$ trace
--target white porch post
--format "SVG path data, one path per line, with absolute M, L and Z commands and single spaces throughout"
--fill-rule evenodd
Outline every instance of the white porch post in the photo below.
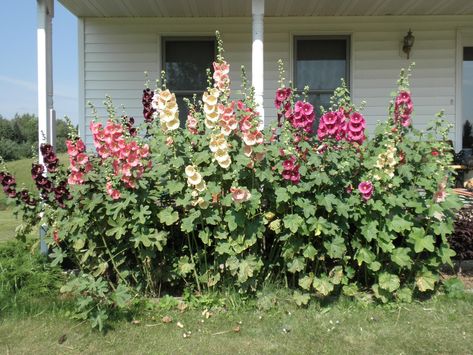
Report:
M 263 48 L 264 26 L 264 0 L 252 0 L 252 74 L 252 84 L 255 90 L 255 99 L 257 106 L 257 111 L 260 113 L 262 126 L 264 126 L 264 105 L 263 101 L 264 87 L 264 53 Z
M 53 89 L 52 66 L 52 19 L 54 15 L 54 0 L 37 0 L 37 58 L 38 80 L 38 144 L 45 143 L 55 144 L 55 112 L 53 106 Z M 39 152 L 40 162 L 41 160 L 41 155 Z

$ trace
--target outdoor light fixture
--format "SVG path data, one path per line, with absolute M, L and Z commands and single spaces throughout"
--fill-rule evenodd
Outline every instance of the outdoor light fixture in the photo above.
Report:
M 406 36 L 404 36 L 403 41 L 403 46 L 402 48 L 403 52 L 407 54 L 407 58 L 408 60 L 410 56 L 410 52 L 413 46 L 415 39 L 415 38 L 412 34 L 412 32 L 410 28 Z

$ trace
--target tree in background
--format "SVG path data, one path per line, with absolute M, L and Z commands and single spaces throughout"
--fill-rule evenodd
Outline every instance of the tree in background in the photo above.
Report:
M 16 114 L 13 119 L 6 119 L 0 115 L 0 156 L 7 161 L 33 157 L 33 151 L 36 151 L 38 143 L 38 118 L 33 114 Z M 67 138 L 67 123 L 59 118 L 56 122 L 57 145 L 57 151 L 61 153 L 66 151 L 66 147 L 65 142 Z

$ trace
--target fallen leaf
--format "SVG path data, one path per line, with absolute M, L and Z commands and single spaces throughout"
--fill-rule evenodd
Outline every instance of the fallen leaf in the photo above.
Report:
M 60 336 L 58 340 L 59 345 L 60 344 L 62 344 L 67 340 L 67 336 L 68 335 L 64 334 Z
M 234 328 L 233 327 L 233 332 L 238 333 L 239 333 L 241 329 L 239 325 L 237 326 Z
M 161 321 L 164 323 L 169 324 L 167 323 L 172 323 L 172 318 L 169 316 L 164 316 Z
M 183 313 L 188 307 L 188 305 L 184 302 L 180 302 L 177 307 L 180 312 Z
M 176 323 L 177 327 L 182 328 L 184 328 L 184 325 L 180 322 L 179 321 Z
M 132 320 L 132 322 L 131 323 L 135 325 L 138 325 L 142 322 L 139 320 Z

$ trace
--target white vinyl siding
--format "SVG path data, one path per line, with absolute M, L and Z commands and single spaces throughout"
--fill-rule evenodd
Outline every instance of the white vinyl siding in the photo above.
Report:
M 292 78 L 293 36 L 320 35 L 349 35 L 351 39 L 350 83 L 354 100 L 358 104 L 362 99 L 367 102 L 364 114 L 367 120 L 369 132 L 373 130 L 377 120 L 385 120 L 390 94 L 395 88 L 400 69 L 407 66 L 410 61 L 416 62 L 411 83 L 415 108 L 414 124 L 420 128 L 425 127 L 438 111 L 444 109 L 448 120 L 455 124 L 455 97 L 456 34 L 458 28 L 473 27 L 473 16 L 452 16 L 352 17 L 265 17 L 264 49 L 265 81 L 264 99 L 266 123 L 275 119 L 274 94 L 278 86 L 277 60 L 282 59 L 285 64 L 287 80 Z M 83 107 L 89 101 L 96 105 L 101 116 L 106 118 L 103 103 L 105 95 L 109 95 L 114 99 L 118 114 L 122 112 L 119 105 L 124 105 L 127 114 L 133 116 L 140 122 L 142 118 L 141 95 L 145 80 L 144 71 L 148 71 L 152 84 L 159 75 L 161 52 L 161 37 L 174 36 L 212 36 L 217 28 L 221 32 L 225 48 L 225 57 L 231 65 L 232 92 L 237 93 L 240 88 L 240 66 L 244 64 L 251 79 L 251 18 L 228 18 L 83 18 L 84 26 L 83 99 Z M 416 39 L 409 62 L 401 50 L 402 39 L 410 27 Z M 88 127 L 91 111 L 85 108 L 85 120 L 87 143 L 92 143 Z

